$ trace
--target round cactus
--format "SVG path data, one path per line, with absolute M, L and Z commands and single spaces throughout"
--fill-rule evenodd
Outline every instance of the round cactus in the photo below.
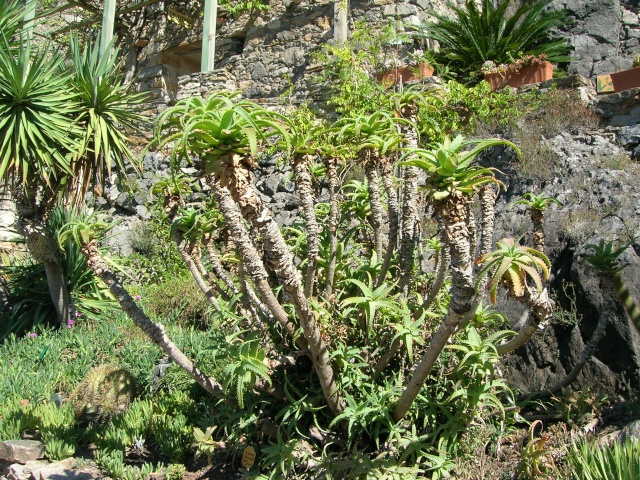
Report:
M 136 387 L 135 379 L 132 374 L 122 367 L 107 364 L 96 366 L 90 370 L 72 392 L 69 399 L 75 410 L 76 419 L 93 422 L 106 422 L 114 415 L 127 409 L 135 395 Z

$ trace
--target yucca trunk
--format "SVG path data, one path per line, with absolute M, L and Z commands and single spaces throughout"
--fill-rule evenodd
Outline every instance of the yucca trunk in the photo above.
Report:
M 329 157 L 326 162 L 327 170 L 327 175 L 329 183 L 329 211 L 328 222 L 329 244 L 329 257 L 328 261 L 325 294 L 329 300 L 333 293 L 333 286 L 336 267 L 337 243 L 337 232 L 339 217 L 339 201 L 338 196 L 339 182 L 337 172 L 337 159 L 334 157 Z
M 304 287 L 304 293 L 306 297 L 312 297 L 315 280 L 316 263 L 319 251 L 319 228 L 315 212 L 315 197 L 309 165 L 312 158 L 310 155 L 295 155 L 293 159 L 293 165 L 296 181 L 298 193 L 301 201 L 306 226 L 307 246 L 307 264 Z
M 403 171 L 402 204 L 401 235 L 399 255 L 399 265 L 400 273 L 398 286 L 405 299 L 409 293 L 414 261 L 416 225 L 418 221 L 418 184 L 419 168 L 412 166 L 406 166 Z M 418 136 L 415 126 L 417 119 L 417 107 L 406 107 L 403 116 L 409 121 L 411 125 L 403 124 L 400 127 L 406 142 L 407 148 L 418 148 Z
M 58 322 L 61 326 L 66 327 L 67 323 L 71 317 L 70 306 L 70 296 L 59 252 L 59 247 L 51 232 L 44 225 L 39 222 L 32 221 L 23 227 L 27 247 L 31 255 L 35 261 L 41 263 L 44 267 L 51 299 L 55 309 Z
M 293 262 L 293 256 L 282 236 L 279 227 L 276 222 L 271 211 L 265 207 L 252 181 L 252 175 L 246 163 L 242 160 L 234 159 L 233 164 L 234 169 L 232 174 L 225 177 L 231 195 L 238 204 L 243 216 L 262 238 L 269 266 L 277 275 L 294 306 L 310 350 L 313 363 L 326 399 L 332 412 L 337 415 L 344 409 L 344 402 L 338 390 L 334 371 L 331 366 L 328 348 L 321 335 L 320 330 L 314 315 L 310 309 L 303 290 L 301 277 Z
M 540 209 L 536 209 L 532 208 L 530 211 L 530 216 L 533 226 L 533 232 L 532 232 L 534 248 L 543 253 L 544 253 L 545 244 L 544 223 L 544 212 Z
M 163 325 L 151 321 L 138 306 L 134 300 L 124 288 L 113 272 L 109 268 L 100 253 L 97 240 L 91 240 L 88 244 L 83 244 L 81 250 L 87 261 L 89 267 L 106 285 L 123 310 L 140 329 L 147 335 L 149 339 L 161 348 L 194 380 L 209 393 L 221 399 L 225 398 L 223 390 L 219 383 L 199 370 L 169 338 L 165 333 Z
M 545 287 L 540 293 L 536 289 L 526 286 L 525 293 L 522 297 L 516 297 L 516 299 L 530 308 L 533 315 L 530 314 L 517 335 L 507 342 L 496 347 L 498 354 L 504 354 L 519 348 L 529 341 L 538 329 L 539 325 L 550 318 L 553 310 L 554 303 Z
M 443 249 L 448 247 L 451 257 L 451 267 L 452 283 L 450 292 L 451 298 L 448 313 L 434 334 L 427 350 L 420 360 L 413 374 L 394 409 L 393 418 L 398 421 L 404 417 L 421 389 L 430 373 L 432 368 L 452 334 L 457 330 L 461 320 L 472 307 L 472 299 L 474 295 L 473 264 L 470 256 L 469 231 L 466 223 L 468 198 L 460 192 L 455 192 L 451 196 L 437 202 L 434 206 L 434 214 L 440 221 L 444 229 L 444 240 Z
M 370 208 L 370 222 L 373 229 L 374 241 L 374 249 L 376 253 L 378 262 L 382 261 L 383 243 L 383 236 L 382 227 L 384 223 L 384 212 L 380 197 L 378 166 L 378 159 L 379 153 L 372 149 L 365 149 L 361 157 L 364 165 L 365 175 L 368 181 L 368 189 Z
M 384 260 L 377 283 L 377 288 L 384 282 L 396 247 L 398 243 L 398 222 L 399 216 L 398 201 L 394 185 L 393 168 L 393 161 L 387 156 L 383 156 L 380 162 L 380 166 L 382 183 L 387 194 L 387 202 L 389 226 L 388 241 Z

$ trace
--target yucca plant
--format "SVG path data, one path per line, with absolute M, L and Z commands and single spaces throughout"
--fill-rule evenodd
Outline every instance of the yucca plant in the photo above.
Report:
M 551 10 L 547 8 L 552 0 L 539 0 L 535 3 L 525 2 L 511 15 L 507 15 L 512 0 L 503 0 L 496 4 L 493 0 L 482 0 L 481 10 L 475 0 L 467 0 L 462 8 L 449 2 L 448 6 L 453 12 L 452 16 L 431 12 L 437 21 L 427 23 L 422 26 L 421 35 L 426 38 L 437 41 L 441 47 L 437 55 L 438 61 L 461 73 L 477 75 L 485 61 L 491 61 L 497 64 L 509 63 L 525 55 L 546 55 L 549 61 L 555 62 L 566 61 L 569 50 L 565 39 L 552 40 L 549 36 L 550 30 L 561 25 L 566 15 L 562 10 Z
M 14 259 L 11 265 L 0 266 L 0 273 L 7 276 L 8 304 L 7 320 L 0 329 L 0 340 L 11 334 L 20 334 L 39 326 L 55 324 L 57 316 L 47 284 L 43 264 L 34 263 L 32 259 Z M 62 266 L 70 294 L 74 312 L 88 318 L 99 319 L 98 312 L 115 307 L 114 299 L 109 293 L 104 284 L 93 275 L 79 249 L 74 242 L 63 239 L 62 243 L 65 251 Z M 67 223 L 83 222 L 87 215 L 81 211 L 69 210 L 57 206 L 51 213 L 47 222 L 47 229 L 56 236 Z
M 72 72 L 69 81 L 71 88 L 79 104 L 79 114 L 76 120 L 82 127 L 81 146 L 72 164 L 74 182 L 70 187 L 74 189 L 78 201 L 83 199 L 90 184 L 102 184 L 104 172 L 111 177 L 111 165 L 113 161 L 120 172 L 124 172 L 125 160 L 136 166 L 136 161 L 128 146 L 127 132 L 134 133 L 142 117 L 135 110 L 135 106 L 141 104 L 147 96 L 143 93 L 132 93 L 130 84 L 123 83 L 124 76 L 120 71 L 121 61 L 117 60 L 117 50 L 111 55 L 101 55 L 98 43 L 87 44 L 83 49 L 77 36 L 72 36 L 70 47 L 72 66 Z

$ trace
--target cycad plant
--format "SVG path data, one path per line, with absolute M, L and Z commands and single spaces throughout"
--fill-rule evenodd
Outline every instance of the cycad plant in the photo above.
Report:
M 448 65 L 455 71 L 474 76 L 478 74 L 483 64 L 489 60 L 497 64 L 509 63 L 525 55 L 545 55 L 551 62 L 567 61 L 568 46 L 565 39 L 552 40 L 549 36 L 550 30 L 561 25 L 565 16 L 564 11 L 547 9 L 552 0 L 539 0 L 533 3 L 524 1 L 511 16 L 507 13 L 511 5 L 511 0 L 502 0 L 496 4 L 493 0 L 482 0 L 482 6 L 479 10 L 476 0 L 466 0 L 463 7 L 448 3 L 453 15 L 449 16 L 432 12 L 437 21 L 425 23 L 422 28 L 422 35 L 439 43 L 438 61 Z

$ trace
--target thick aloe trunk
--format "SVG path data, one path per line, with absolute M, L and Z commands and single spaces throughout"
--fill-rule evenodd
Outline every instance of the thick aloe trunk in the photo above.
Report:
M 539 325 L 550 318 L 553 310 L 554 302 L 549 296 L 547 289 L 545 288 L 540 292 L 533 288 L 527 286 L 524 296 L 520 297 L 516 297 L 517 300 L 526 305 L 531 309 L 533 315 L 529 315 L 525 323 L 521 328 L 516 336 L 511 339 L 507 342 L 496 347 L 498 354 L 504 354 L 519 348 L 529 341 L 538 329 Z
M 383 234 L 382 229 L 384 222 L 384 212 L 380 196 L 378 168 L 378 152 L 370 149 L 365 149 L 362 158 L 364 165 L 365 175 L 368 181 L 368 189 L 370 208 L 370 222 L 373 229 L 374 241 L 374 249 L 376 253 L 378 262 L 382 262 L 383 242 Z
M 491 251 L 493 247 L 493 243 L 495 216 L 495 203 L 497 198 L 498 192 L 497 188 L 490 184 L 489 184 L 482 187 L 479 194 L 481 209 L 481 217 L 480 224 L 481 228 L 480 243 L 480 247 L 478 251 L 478 256 L 485 255 Z
M 452 196 L 438 202 L 434 207 L 435 214 L 439 219 L 444 228 L 444 240 L 443 249 L 448 247 L 451 257 L 451 267 L 452 283 L 450 292 L 451 298 L 448 313 L 434 334 L 426 351 L 420 360 L 412 376 L 404 390 L 394 409 L 393 416 L 395 420 L 400 420 L 405 416 L 429 375 L 434 364 L 451 336 L 458 328 L 462 319 L 472 306 L 472 299 L 474 295 L 473 264 L 470 255 L 469 232 L 466 217 L 468 199 L 461 193 L 457 192 Z
M 330 299 L 333 293 L 333 287 L 336 267 L 337 241 L 337 230 L 339 218 L 339 206 L 338 193 L 339 183 L 337 173 L 337 159 L 333 157 L 329 157 L 326 162 L 327 170 L 327 175 L 329 183 L 329 211 L 328 222 L 329 244 L 329 255 L 325 293 L 327 299 Z
M 298 327 L 290 318 L 275 296 L 267 280 L 268 274 L 262 262 L 261 257 L 253 244 L 247 228 L 235 202 L 227 188 L 220 185 L 219 180 L 210 175 L 207 179 L 215 195 L 221 212 L 231 233 L 231 237 L 242 259 L 243 267 L 253 282 L 264 303 L 277 321 L 292 339 L 296 337 Z M 298 338 L 297 343 L 303 349 L 307 347 L 306 340 Z
M 307 245 L 307 264 L 304 287 L 304 292 L 307 297 L 312 296 L 315 279 L 316 264 L 319 251 L 319 228 L 315 212 L 315 197 L 309 165 L 312 157 L 309 155 L 296 155 L 293 160 L 293 164 L 298 192 L 301 202 L 306 225 Z
M 418 179 L 419 171 L 417 167 L 407 166 L 403 170 L 401 234 L 399 257 L 399 267 L 400 271 L 399 282 L 399 288 L 402 294 L 406 298 L 409 292 L 409 286 L 411 282 L 416 239 L 415 235 L 416 225 L 418 221 Z M 401 124 L 400 129 L 404 136 L 407 148 L 418 148 L 418 135 L 415 126 L 417 118 L 417 108 L 408 105 L 401 114 L 411 123 Z
M 337 387 L 337 382 L 330 361 L 329 350 L 322 336 L 314 314 L 309 307 L 307 299 L 304 294 L 301 278 L 293 262 L 293 255 L 289 249 L 270 210 L 265 207 L 252 181 L 252 175 L 247 160 L 236 158 L 232 159 L 233 173 L 224 177 L 231 195 L 238 204 L 243 216 L 262 238 L 269 267 L 277 275 L 294 306 L 306 339 L 320 384 L 328 404 L 333 413 L 337 415 L 344 409 L 344 402 Z
M 398 243 L 398 222 L 399 216 L 398 201 L 394 185 L 393 166 L 392 159 L 387 156 L 381 158 L 380 166 L 382 183 L 387 194 L 387 202 L 389 226 L 388 242 L 383 264 L 381 270 L 377 283 L 378 288 L 384 282 L 396 247 Z
M 533 226 L 533 240 L 534 248 L 544 253 L 545 244 L 544 223 L 544 214 L 543 210 L 539 209 L 530 209 L 530 216 Z
M 93 240 L 86 244 L 82 245 L 82 252 L 86 259 L 89 267 L 105 284 L 109 289 L 111 293 L 134 323 L 138 327 L 147 335 L 149 339 L 161 348 L 206 391 L 221 399 L 225 398 L 221 385 L 195 367 L 193 363 L 167 336 L 162 325 L 151 321 L 138 306 L 102 258 L 96 240 Z

